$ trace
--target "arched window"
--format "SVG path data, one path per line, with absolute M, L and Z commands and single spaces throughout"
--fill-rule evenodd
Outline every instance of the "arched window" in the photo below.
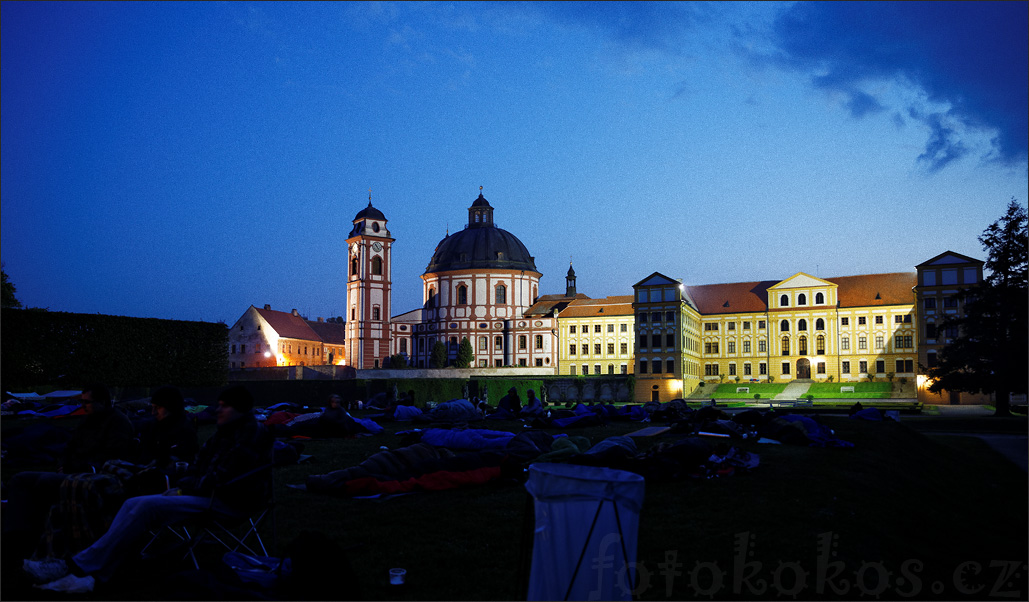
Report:
M 817 322 L 816 323 L 815 330 L 820 331 L 825 329 L 824 326 L 824 320 L 820 318 L 815 321 Z
M 802 293 L 801 292 L 798 296 L 798 305 L 803 306 L 807 304 L 806 294 Z
M 781 321 L 780 326 L 780 331 L 784 332 L 788 332 L 790 329 L 789 321 L 785 319 Z
M 825 355 L 825 339 L 824 335 L 818 335 L 816 342 L 816 355 Z
M 790 342 L 788 336 L 784 336 L 782 339 L 782 347 L 781 354 L 785 356 L 790 355 Z
M 798 322 L 798 331 L 806 331 L 807 329 L 807 323 L 805 319 L 800 319 Z
M 823 293 L 816 293 L 815 299 L 815 303 L 816 305 L 820 305 L 824 304 L 824 297 Z
M 426 303 L 426 307 L 431 308 L 435 307 L 435 299 L 436 293 L 434 288 L 430 288 L 428 292 L 428 298 Z
M 803 336 L 799 337 L 798 352 L 799 355 L 807 355 L 807 338 Z
M 376 256 L 372 258 L 371 266 L 371 270 L 373 275 L 382 275 L 382 257 Z
M 495 289 L 495 304 L 502 304 L 506 303 L 506 286 L 502 285 L 497 285 Z
M 467 295 L 467 287 L 463 284 L 458 286 L 457 291 L 457 300 L 458 304 L 468 304 Z
M 358 258 L 354 257 L 351 261 L 351 272 L 350 270 L 351 275 L 358 275 L 359 271 L 359 267 Z
M 789 299 L 788 295 L 784 294 L 782 294 L 780 298 L 780 306 L 783 307 L 788 307 L 789 305 Z

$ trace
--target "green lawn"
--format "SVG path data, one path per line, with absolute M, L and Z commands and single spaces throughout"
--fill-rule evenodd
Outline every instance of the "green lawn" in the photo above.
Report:
M 714 397 L 720 399 L 754 399 L 754 394 L 760 394 L 761 399 L 767 400 L 773 398 L 784 390 L 788 384 L 784 383 L 752 383 L 743 382 L 739 383 L 724 383 L 717 386 L 713 393 L 709 393 L 708 397 Z M 739 387 L 745 387 L 749 389 L 749 392 L 736 392 Z
M 750 438 L 735 444 L 761 456 L 761 466 L 752 473 L 710 480 L 648 482 L 639 526 L 638 565 L 645 580 L 639 584 L 637 599 L 768 599 L 793 598 L 791 575 L 803 573 L 800 599 L 900 599 L 915 591 L 915 599 L 984 599 L 1008 561 L 1025 564 L 1028 546 L 1026 475 L 975 437 L 925 436 L 903 423 L 854 421 L 843 417 L 824 417 L 819 419 L 856 446 L 850 449 L 763 445 Z M 510 481 L 458 490 L 413 494 L 387 500 L 346 499 L 306 493 L 285 486 L 304 482 L 306 475 L 325 473 L 358 463 L 384 446 L 395 448 L 401 444 L 396 432 L 412 428 L 411 424 L 386 423 L 386 432 L 365 439 L 308 441 L 305 452 L 314 456 L 310 463 L 276 468 L 277 532 L 280 552 L 303 531 L 318 531 L 347 548 L 359 591 L 343 580 L 327 599 L 410 600 L 524 600 L 519 567 L 531 550 L 521 542 L 529 525 L 528 495 L 521 483 Z M 111 599 L 163 599 L 154 578 L 135 573 L 122 587 L 103 591 Z M 608 426 L 566 431 L 595 441 L 640 429 L 636 423 L 612 423 Z M 1016 599 L 1025 599 L 1028 573 L 1023 565 L 998 591 L 1018 591 Z M 955 584 L 955 574 L 964 568 L 973 585 L 986 588 L 963 596 Z M 407 568 L 408 585 L 391 587 L 386 576 L 392 567 Z M 825 567 L 844 570 L 831 584 L 848 590 L 839 596 L 829 595 Z M 522 431 L 521 422 L 492 422 L 474 426 L 497 430 Z M 676 440 L 673 436 L 637 439 L 641 449 Z M 885 575 L 885 589 L 878 591 L 878 575 Z
M 807 391 L 806 395 L 812 395 L 816 398 L 860 398 L 874 399 L 891 397 L 892 383 L 886 382 L 855 382 L 853 383 L 813 383 Z M 853 387 L 855 392 L 841 392 L 841 387 Z

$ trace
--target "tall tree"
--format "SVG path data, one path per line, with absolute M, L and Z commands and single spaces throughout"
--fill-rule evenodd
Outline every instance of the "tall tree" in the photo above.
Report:
M 463 337 L 459 347 L 456 359 L 454 365 L 459 368 L 468 368 L 470 364 L 474 359 L 474 352 L 471 343 L 467 337 Z
M 978 239 L 989 256 L 985 264 L 986 276 L 980 285 L 961 294 L 965 315 L 949 319 L 943 326 L 957 326 L 958 334 L 941 352 L 937 365 L 929 370 L 928 375 L 933 381 L 929 388 L 933 392 L 944 390 L 995 393 L 996 415 L 1003 416 L 1010 415 L 1010 393 L 1025 393 L 1027 388 L 1025 372 L 1029 359 L 1029 234 L 1026 209 L 1012 199 L 1004 216 L 989 226 Z
M 4 272 L 0 266 L 0 278 L 2 278 L 2 301 L 0 301 L 0 305 L 4 308 L 22 308 L 22 304 L 16 297 L 16 288 L 12 282 L 10 282 L 8 276 L 5 271 Z
M 430 358 L 430 366 L 433 368 L 443 368 L 447 365 L 448 357 L 446 346 L 443 342 L 437 341 L 433 346 Z

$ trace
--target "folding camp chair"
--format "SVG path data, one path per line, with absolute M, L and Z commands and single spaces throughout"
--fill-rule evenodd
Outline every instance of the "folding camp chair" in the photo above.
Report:
M 217 496 L 217 489 L 211 499 L 211 504 L 207 511 L 191 517 L 180 523 L 166 526 L 151 533 L 151 539 L 140 552 L 144 557 L 151 556 L 148 550 L 161 547 L 156 543 L 163 538 L 171 538 L 175 548 L 186 548 L 181 558 L 189 557 L 195 568 L 200 569 L 196 553 L 197 547 L 206 542 L 215 542 L 227 551 L 236 552 L 242 551 L 253 556 L 259 555 L 268 556 L 269 552 L 260 531 L 264 523 L 269 523 L 270 549 L 274 552 L 276 543 L 274 510 L 275 506 L 273 474 L 273 464 L 265 464 L 218 486 L 227 487 L 245 479 L 268 479 L 268 497 L 265 501 L 240 512 L 229 512 L 214 509 L 214 502 Z

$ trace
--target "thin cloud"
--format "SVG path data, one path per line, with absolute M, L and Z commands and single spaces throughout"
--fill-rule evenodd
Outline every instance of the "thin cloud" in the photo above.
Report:
M 1028 3 L 984 2 L 829 2 L 795 4 L 781 14 L 773 26 L 773 39 L 779 51 L 777 63 L 793 69 L 811 72 L 813 86 L 845 95 L 852 116 L 859 117 L 884 110 L 883 100 L 863 91 L 862 85 L 870 81 L 893 80 L 910 82 L 923 90 L 928 101 L 947 107 L 944 111 L 929 111 L 924 107 L 906 106 L 909 117 L 924 124 L 931 131 L 923 153 L 917 158 L 934 171 L 969 153 L 961 133 L 968 128 L 995 133 L 992 142 L 995 156 L 1003 162 L 1014 163 L 1026 160 L 1029 101 L 1029 36 L 1026 29 Z

